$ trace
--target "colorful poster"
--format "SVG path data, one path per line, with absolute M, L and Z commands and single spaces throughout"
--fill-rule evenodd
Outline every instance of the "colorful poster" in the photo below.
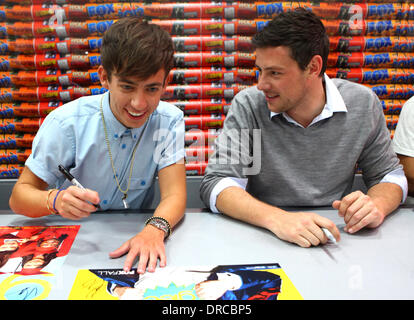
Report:
M 79 270 L 73 286 L 69 296 L 69 300 L 302 300 L 302 297 L 279 264 L 262 264 L 258 265 L 230 265 L 183 267 L 171 267 L 159 268 L 153 273 L 148 272 L 140 276 L 134 268 L 128 273 L 120 269 L 85 269 Z
M 55 275 L 60 269 L 70 249 L 80 227 L 81 226 L 26 226 L 20 227 L 0 226 L 0 299 L 17 300 L 43 299 L 48 296 L 55 280 Z

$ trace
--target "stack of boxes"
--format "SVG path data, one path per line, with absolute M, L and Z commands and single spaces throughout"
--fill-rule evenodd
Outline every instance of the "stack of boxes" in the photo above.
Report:
M 203 176 L 209 155 L 214 151 L 214 141 L 221 129 L 232 99 L 240 90 L 257 82 L 257 72 L 254 61 L 254 50 L 250 42 L 251 36 L 263 27 L 269 19 L 281 12 L 300 6 L 306 7 L 314 12 L 322 19 L 330 37 L 330 52 L 327 72 L 328 76 L 347 79 L 371 87 L 381 100 L 391 137 L 398 121 L 398 115 L 404 102 L 414 94 L 414 5 L 407 1 L 380 0 L 376 1 L 316 2 L 299 1 L 295 2 L 198 2 L 173 3 L 162 1 L 155 3 L 130 2 L 105 0 L 5 0 L 0 10 L 0 178 L 14 178 L 18 177 L 30 152 L 33 139 L 45 116 L 51 111 L 64 103 L 85 95 L 99 94 L 105 91 L 100 85 L 96 70 L 100 63 L 99 49 L 102 35 L 115 20 L 125 16 L 138 16 L 160 25 L 170 33 L 175 45 L 175 67 L 169 75 L 169 84 L 163 98 L 181 108 L 185 112 L 186 135 L 186 163 L 187 175 Z

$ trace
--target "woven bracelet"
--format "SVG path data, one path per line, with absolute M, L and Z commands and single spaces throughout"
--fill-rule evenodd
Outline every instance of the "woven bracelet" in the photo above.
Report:
M 54 209 L 56 213 L 54 214 L 58 214 L 58 211 L 55 206 L 56 206 L 56 201 L 59 194 L 63 189 L 64 191 L 64 188 L 60 188 L 62 189 L 59 189 L 55 196 L 53 203 L 53 209 Z

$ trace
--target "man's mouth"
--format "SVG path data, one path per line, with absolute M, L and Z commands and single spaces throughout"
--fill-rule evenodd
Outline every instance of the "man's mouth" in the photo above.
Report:
M 127 110 L 127 111 L 131 116 L 136 117 L 140 117 L 146 113 L 145 111 L 143 112 L 138 113 Z
M 279 97 L 279 95 L 277 94 L 272 94 L 274 95 L 268 94 L 266 94 L 266 99 L 269 100 Z

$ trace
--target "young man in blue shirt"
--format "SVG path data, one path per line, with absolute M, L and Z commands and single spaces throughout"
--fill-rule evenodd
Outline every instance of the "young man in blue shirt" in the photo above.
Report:
M 184 126 L 183 113 L 176 107 L 160 100 L 165 89 L 167 76 L 173 65 L 173 45 L 169 34 L 156 25 L 143 22 L 135 18 L 124 18 L 114 23 L 104 35 L 101 50 L 102 64 L 98 70 L 102 86 L 109 90 L 105 94 L 85 97 L 72 101 L 50 113 L 39 130 L 33 143 L 32 152 L 21 175 L 14 188 L 9 202 L 11 209 L 17 213 L 32 217 L 58 214 L 65 218 L 74 220 L 86 218 L 99 207 L 103 210 L 131 208 L 144 208 L 151 202 L 154 192 L 153 182 L 158 174 L 161 200 L 152 217 L 140 233 L 127 241 L 118 249 L 109 254 L 113 259 L 127 253 L 124 269 L 128 270 L 132 267 L 134 259 L 139 255 L 138 272 L 153 271 L 159 258 L 161 267 L 166 265 L 164 238 L 169 235 L 171 229 L 183 216 L 186 204 L 186 193 L 184 157 Z M 73 186 L 58 169 L 59 164 L 67 168 L 86 190 Z

